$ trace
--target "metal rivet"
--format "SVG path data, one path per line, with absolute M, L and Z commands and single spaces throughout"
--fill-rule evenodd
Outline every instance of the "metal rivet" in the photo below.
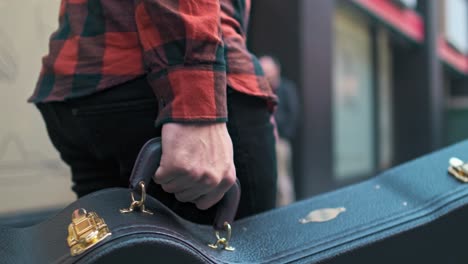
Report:
M 375 189 L 377 189 L 377 190 L 381 188 L 381 186 L 379 185 L 375 185 Z
M 407 206 L 409 204 L 406 202 L 407 201 L 403 202 L 403 206 Z

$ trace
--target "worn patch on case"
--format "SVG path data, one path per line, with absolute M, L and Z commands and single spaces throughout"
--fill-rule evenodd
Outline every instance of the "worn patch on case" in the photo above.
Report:
M 304 224 L 312 222 L 325 222 L 330 221 L 334 219 L 339 215 L 347 210 L 343 207 L 338 207 L 340 208 L 325 208 L 312 211 L 304 218 L 299 219 L 300 224 Z

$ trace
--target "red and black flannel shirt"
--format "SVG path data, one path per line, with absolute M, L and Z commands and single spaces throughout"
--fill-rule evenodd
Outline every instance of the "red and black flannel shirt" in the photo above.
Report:
M 155 94 L 160 101 L 160 111 L 156 122 L 157 126 L 167 122 L 223 122 L 227 121 L 226 90 L 227 85 L 242 93 L 265 98 L 273 105 L 275 97 L 265 78 L 257 59 L 246 49 L 246 31 L 251 0 L 62 0 L 60 6 L 59 29 L 51 36 L 49 54 L 43 58 L 43 65 L 35 91 L 29 101 L 34 103 L 43 102 L 60 101 L 92 94 L 112 87 L 140 76 L 145 75 Z

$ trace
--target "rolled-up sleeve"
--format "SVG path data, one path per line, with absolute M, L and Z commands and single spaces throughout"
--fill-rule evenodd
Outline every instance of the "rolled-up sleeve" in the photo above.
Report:
M 159 101 L 160 109 L 156 122 L 157 126 L 170 122 L 227 122 L 226 91 L 226 67 L 220 22 L 220 5 L 219 0 L 135 0 L 136 10 L 135 14 L 139 37 L 144 54 L 143 58 L 147 73 L 148 81 Z

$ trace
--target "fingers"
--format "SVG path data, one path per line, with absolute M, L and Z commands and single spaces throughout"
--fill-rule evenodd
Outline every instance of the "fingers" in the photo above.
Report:
M 161 184 L 162 189 L 167 192 L 170 193 L 178 193 L 196 188 L 198 186 L 194 186 L 194 183 L 190 181 L 187 177 L 183 175 L 179 175 L 178 177 L 171 181 L 165 184 Z
M 166 170 L 165 167 L 161 165 L 157 170 L 153 178 L 154 182 L 161 185 L 166 184 L 174 180 L 177 176 L 177 174 L 175 173 L 171 173 L 171 172 Z
M 175 194 L 176 199 L 181 202 L 193 202 L 200 198 L 201 197 L 206 194 L 206 192 L 202 192 L 198 190 L 196 190 L 192 188 L 193 189 L 187 189 L 180 192 L 176 193 Z
M 166 192 L 175 194 L 176 199 L 181 202 L 193 202 L 200 210 L 205 210 L 211 207 L 220 201 L 224 195 L 235 182 L 236 177 L 234 166 L 226 173 L 221 177 L 216 177 L 213 175 L 206 174 L 200 177 L 198 181 L 193 181 L 193 175 L 189 175 L 186 173 L 175 176 L 168 177 L 164 176 L 164 170 L 158 170 L 155 177 L 159 181 L 156 183 L 166 182 L 160 185 Z M 221 181 L 217 183 L 217 179 L 221 179 Z M 168 181 L 165 179 L 171 179 Z
M 235 182 L 236 179 L 235 168 L 232 168 L 228 175 L 225 176 L 222 181 L 217 188 L 214 189 L 210 192 L 205 195 L 201 196 L 193 202 L 197 207 L 197 208 L 201 210 L 205 210 L 211 207 L 216 204 L 222 199 L 224 195 L 232 186 Z
M 218 191 L 214 191 L 214 192 L 208 194 L 201 197 L 194 202 L 197 208 L 201 210 L 206 210 L 210 208 L 216 204 L 223 198 L 224 194 L 224 193 Z

